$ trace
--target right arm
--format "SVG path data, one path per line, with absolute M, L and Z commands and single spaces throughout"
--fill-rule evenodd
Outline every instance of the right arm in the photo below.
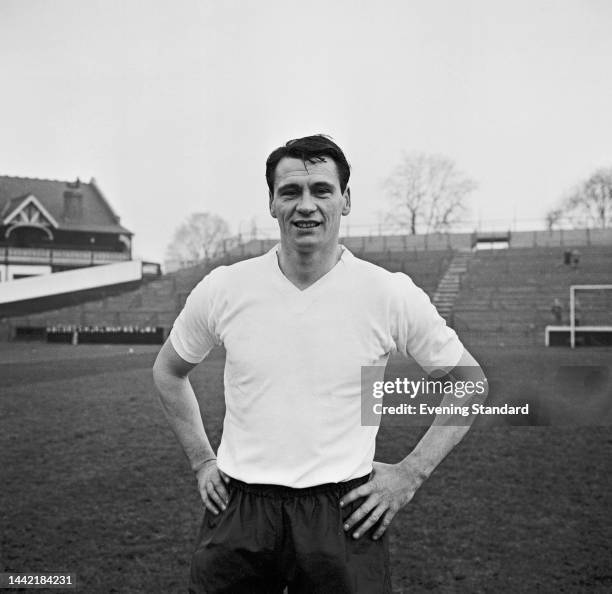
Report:
M 196 476 L 201 497 L 207 509 L 217 514 L 220 509 L 225 509 L 228 497 L 224 483 L 230 479 L 217 468 L 216 457 L 205 431 L 196 397 L 188 377 L 189 372 L 196 366 L 179 357 L 169 338 L 161 348 L 153 368 L 154 381 L 157 388 L 160 402 L 165 416 L 182 447 Z

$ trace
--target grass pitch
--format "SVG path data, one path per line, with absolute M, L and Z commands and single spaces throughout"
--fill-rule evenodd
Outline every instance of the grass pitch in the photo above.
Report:
M 186 592 L 190 556 L 203 508 L 189 467 L 156 402 L 150 370 L 157 348 L 151 347 L 95 346 L 15 344 L 0 344 L 0 448 L 2 483 L 0 495 L 2 549 L 0 555 L 4 572 L 76 572 L 80 592 Z M 569 350 L 533 347 L 528 349 L 472 349 L 492 380 L 491 398 L 531 402 L 538 405 L 538 422 L 548 426 L 519 427 L 483 424 L 473 429 L 396 518 L 390 535 L 395 592 L 560 592 L 612 590 L 611 530 L 612 502 L 610 406 L 612 395 L 596 386 L 568 390 L 557 370 L 564 365 L 611 365 L 612 349 Z M 223 351 L 217 351 L 191 374 L 209 435 L 216 448 L 220 439 L 224 406 L 222 400 Z M 378 438 L 377 460 L 398 462 L 419 439 L 420 430 L 383 425 Z

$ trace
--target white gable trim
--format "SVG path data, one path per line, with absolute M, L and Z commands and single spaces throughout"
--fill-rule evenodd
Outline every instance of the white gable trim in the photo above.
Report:
M 8 227 L 5 233 L 5 238 L 8 239 L 13 231 L 17 229 L 26 227 L 29 228 L 36 228 L 41 230 L 45 232 L 50 240 L 54 239 L 53 235 L 48 225 L 43 225 L 36 223 L 18 223 L 12 225 Z
M 4 219 L 3 223 L 6 225 L 10 223 L 15 219 L 31 204 L 42 214 L 53 227 L 58 228 L 59 226 L 57 222 L 36 197 L 31 193 L 14 212 Z M 32 221 L 32 223 L 42 226 L 42 223 L 37 220 L 36 221 Z M 19 223 L 23 221 L 15 221 Z

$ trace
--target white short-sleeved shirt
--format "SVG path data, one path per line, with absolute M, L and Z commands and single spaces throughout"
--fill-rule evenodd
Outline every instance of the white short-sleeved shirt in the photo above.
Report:
M 348 480 L 371 472 L 378 427 L 361 426 L 361 366 L 385 366 L 391 352 L 410 354 L 422 367 L 455 367 L 464 350 L 454 331 L 446 326 L 427 296 L 406 274 L 391 272 L 355 257 L 344 247 L 341 259 L 328 273 L 303 291 L 297 288 L 284 275 L 278 266 L 277 246 L 262 256 L 215 269 L 194 288 L 172 329 L 170 339 L 178 355 L 190 363 L 199 363 L 215 345 L 223 344 L 227 352 L 224 378 L 226 409 L 222 438 L 217 455 L 220 470 L 244 482 L 278 484 L 297 488 Z

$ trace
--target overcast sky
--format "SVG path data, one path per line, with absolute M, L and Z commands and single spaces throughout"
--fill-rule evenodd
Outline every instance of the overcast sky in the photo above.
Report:
M 514 219 L 536 223 L 563 193 L 598 167 L 612 164 L 612 3 L 607 0 L 448 0 L 398 1 L 180 0 L 0 0 L 0 174 L 58 179 L 95 178 L 126 226 L 136 234 L 136 254 L 160 262 L 174 230 L 192 211 L 213 211 L 229 220 L 234 231 L 246 231 L 253 216 L 261 227 L 275 226 L 268 213 L 264 168 L 267 153 L 290 138 L 322 131 L 333 136 L 344 149 L 353 167 L 351 233 L 375 223 L 388 207 L 381 186 L 405 150 L 446 154 L 480 185 L 470 200 L 473 220 Z

